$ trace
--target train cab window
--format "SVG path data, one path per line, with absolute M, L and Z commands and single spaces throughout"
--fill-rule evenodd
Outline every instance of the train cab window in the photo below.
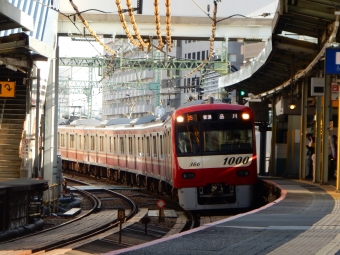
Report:
M 91 150 L 95 150 L 95 138 L 96 137 L 92 136 L 90 138 L 90 148 Z
M 150 157 L 150 139 L 148 135 L 146 138 L 146 156 Z
M 120 154 L 125 154 L 124 141 L 124 137 L 120 137 Z
M 153 157 L 157 157 L 157 137 L 155 136 L 152 137 L 153 143 Z
M 185 126 L 179 126 L 177 132 L 178 132 L 178 136 L 177 149 L 179 154 L 184 153 L 200 153 L 201 149 L 200 146 L 199 127 L 196 125 L 187 125 Z
M 99 139 L 99 151 L 104 152 L 105 149 L 104 144 L 104 136 L 100 136 Z
M 216 124 L 203 125 L 203 135 L 204 143 L 203 147 L 205 152 L 214 152 L 233 153 L 237 152 L 242 153 L 252 153 L 252 141 L 253 139 L 251 126 L 247 127 L 247 125 L 230 126 L 228 129 L 225 125 L 214 123 Z
M 65 147 L 65 134 L 61 134 L 60 141 L 60 145 L 61 147 Z
M 74 134 L 70 134 L 70 148 L 74 148 L 74 147 L 75 143 L 74 145 L 75 138 Z

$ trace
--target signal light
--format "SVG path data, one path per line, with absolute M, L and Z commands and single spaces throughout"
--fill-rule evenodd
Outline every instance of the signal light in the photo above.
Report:
M 248 93 L 246 91 L 242 90 L 240 90 L 239 93 L 240 96 L 243 97 L 247 96 Z

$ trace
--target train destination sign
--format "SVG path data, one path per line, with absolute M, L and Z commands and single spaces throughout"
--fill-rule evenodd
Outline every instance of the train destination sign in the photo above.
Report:
M 0 81 L 0 97 L 15 97 L 15 90 L 16 82 L 4 81 Z

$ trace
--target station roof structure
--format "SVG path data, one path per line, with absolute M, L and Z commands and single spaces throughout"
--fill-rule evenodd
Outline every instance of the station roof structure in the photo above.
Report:
M 5 0 L 0 0 L 0 31 L 4 31 L 12 29 L 21 29 L 23 32 L 2 36 L 0 40 L 0 57 L 1 65 L 6 65 L 7 68 L 13 68 L 14 70 L 18 70 L 25 73 L 31 68 L 29 63 L 31 60 L 36 61 L 46 61 L 48 57 L 53 58 L 53 48 L 25 33 L 28 32 L 33 31 L 34 27 L 33 22 L 33 18 L 10 3 Z
M 279 1 L 278 12 L 278 20 L 274 28 L 270 44 L 261 55 L 269 54 L 265 60 L 260 56 L 252 62 L 246 63 L 245 68 L 235 73 L 220 78 L 219 83 L 219 87 L 224 87 L 232 89 L 241 89 L 260 97 L 265 97 L 269 95 L 280 91 L 285 87 L 290 85 L 293 79 L 295 81 L 304 76 L 316 76 L 318 71 L 322 71 L 324 67 L 324 56 L 325 48 L 330 47 L 332 43 L 339 42 L 340 37 L 337 33 L 339 23 L 338 18 L 340 3 L 336 1 L 320 0 L 321 1 L 304 0 L 294 1 Z

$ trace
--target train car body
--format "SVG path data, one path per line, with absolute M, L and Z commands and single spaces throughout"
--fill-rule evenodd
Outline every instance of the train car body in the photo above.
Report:
M 131 120 L 124 119 L 106 121 L 98 125 L 80 125 L 76 123 L 67 126 L 61 125 L 58 130 L 58 146 L 62 156 L 64 170 L 74 170 L 132 185 L 136 185 L 160 192 L 166 193 L 178 199 L 181 206 L 188 210 L 200 210 L 238 208 L 246 208 L 252 206 L 254 195 L 254 187 L 257 181 L 257 172 L 255 134 L 253 114 L 249 107 L 216 102 L 195 101 L 186 104 L 172 113 L 158 118 L 154 116 L 146 116 L 139 119 Z

